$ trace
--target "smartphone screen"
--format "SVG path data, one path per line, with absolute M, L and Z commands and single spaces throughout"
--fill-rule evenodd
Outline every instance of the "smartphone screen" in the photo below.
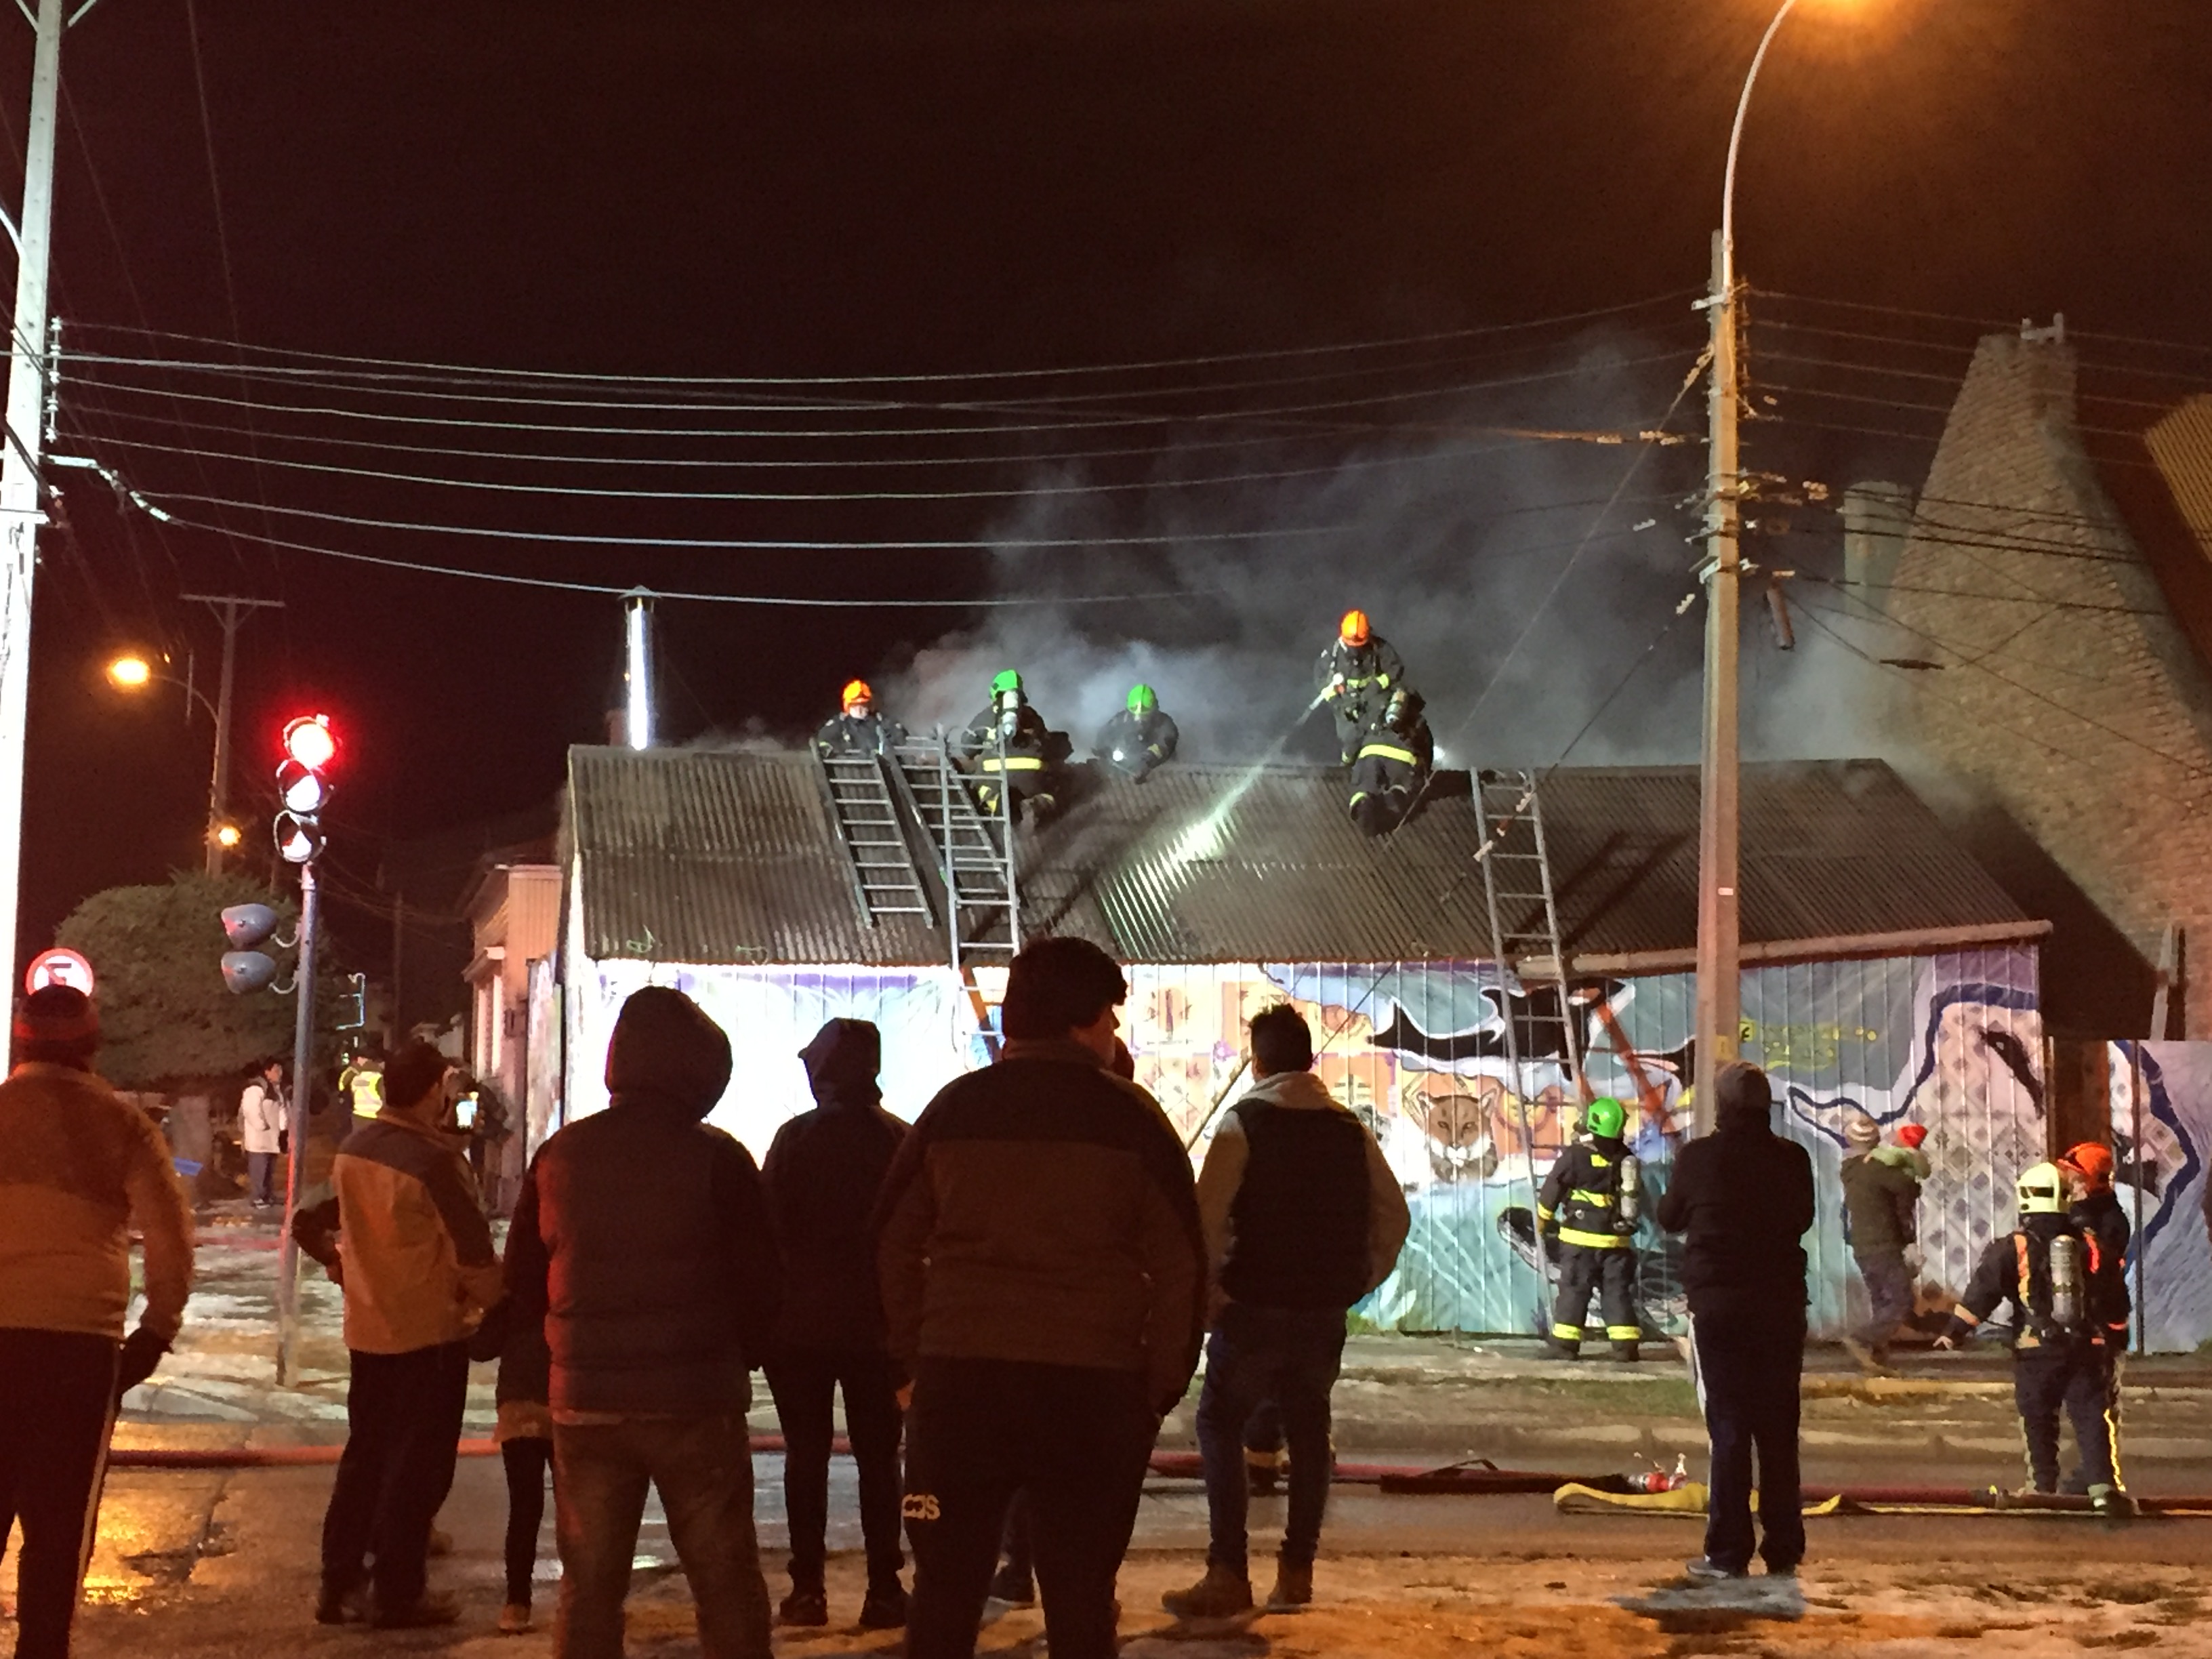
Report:
M 474 1097 L 465 1097 L 457 1102 L 455 1109 L 456 1121 L 460 1128 L 473 1128 L 476 1118 L 477 1103 Z

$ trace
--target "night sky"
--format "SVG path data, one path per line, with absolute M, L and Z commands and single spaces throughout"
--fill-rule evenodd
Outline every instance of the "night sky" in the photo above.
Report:
M 1607 350 L 1694 351 L 1729 113 L 1771 0 L 1167 0 L 607 4 L 197 0 L 198 53 L 183 0 L 104 0 L 66 41 L 55 271 L 65 349 L 229 363 L 231 347 L 117 331 L 143 328 L 264 348 L 544 371 L 714 377 L 923 374 L 1124 362 L 1425 335 L 1654 302 L 1607 325 Z M 1781 292 L 2007 322 L 2064 311 L 2072 327 L 2178 343 L 2153 355 L 2177 374 L 2212 377 L 2212 5 L 2180 0 L 1808 0 L 1779 39 L 1753 106 L 1741 185 L 1739 253 L 1750 282 Z M 389 843 L 547 803 L 569 743 L 598 740 L 619 669 L 616 603 L 355 565 L 125 514 L 88 474 L 67 474 L 68 526 L 41 539 L 21 941 L 35 948 L 85 893 L 197 860 L 210 728 L 172 692 L 125 704 L 98 678 L 112 645 L 164 645 L 210 690 L 215 629 L 180 590 L 283 598 L 244 635 L 237 781 L 251 836 L 280 719 L 324 706 L 348 739 L 332 854 L 342 886 L 369 889 Z M 393 467 L 345 445 L 283 446 L 301 417 L 111 389 L 75 392 L 64 358 L 61 453 L 94 453 L 143 488 L 349 514 L 603 537 L 963 541 L 1022 523 L 1025 463 L 959 471 L 1004 499 L 763 504 L 496 498 L 128 448 L 126 441 Z M 964 550 L 733 551 L 477 541 L 208 507 L 209 520 L 337 550 L 608 585 L 800 595 L 938 598 L 1143 580 L 1143 559 L 1001 560 Z M 663 611 L 672 733 L 808 729 L 851 673 L 890 673 L 974 612 L 669 605 Z M 785 441 L 757 453 L 853 465 L 686 475 L 679 487 L 865 490 L 884 481 L 873 460 L 939 452 L 848 438 Z M 1279 555 L 1289 587 L 1310 590 L 1310 633 L 1283 641 L 1284 674 L 1300 679 L 1358 570 L 1299 570 L 1295 542 Z M 1 157 L 20 157 L 30 32 L 12 16 L 0 33 Z M 109 368 L 90 374 L 212 399 L 300 398 L 212 373 Z M 1483 339 L 1484 374 L 1589 348 L 1583 330 Z M 1926 449 L 1801 433 L 1827 464 L 1910 471 Z M 658 489 L 672 473 L 598 463 L 585 483 Z M 1268 528 L 1267 497 L 1212 507 L 1208 524 Z M 1127 606 L 1109 624 L 1139 637 L 1194 621 Z M 340 910 L 356 958 L 376 964 L 381 932 Z M 589 387 L 563 389 L 562 419 L 607 420 Z M 1109 436 L 1170 453 L 1190 434 L 1138 427 Z M 1221 408 L 1261 393 L 1206 392 L 1161 409 Z M 1141 453 L 1084 476 L 1143 481 Z M 1678 677 L 1694 658 L 1693 623 L 1667 647 Z M 1299 434 L 1301 463 L 1347 438 Z M 616 460 L 670 445 L 599 441 Z M 1685 451 L 1646 482 L 1673 489 Z M 408 404 L 453 419 L 486 406 Z

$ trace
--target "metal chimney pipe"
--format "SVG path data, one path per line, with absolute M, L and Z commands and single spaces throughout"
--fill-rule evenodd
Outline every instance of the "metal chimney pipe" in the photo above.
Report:
M 623 594 L 626 649 L 624 733 L 629 748 L 644 750 L 654 745 L 651 616 L 655 596 L 649 591 L 639 587 Z

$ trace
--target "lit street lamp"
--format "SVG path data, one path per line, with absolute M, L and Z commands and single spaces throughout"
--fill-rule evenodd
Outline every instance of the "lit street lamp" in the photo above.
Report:
M 106 678 L 118 690 L 136 693 L 156 681 L 181 688 L 187 695 L 185 718 L 189 723 L 193 702 L 206 711 L 216 727 L 215 769 L 211 778 L 204 842 L 206 873 L 220 874 L 224 854 L 240 845 L 242 832 L 227 817 L 226 770 L 228 756 L 228 708 L 220 708 L 191 683 L 155 671 L 147 658 L 136 653 L 125 653 L 112 659 L 106 666 Z
M 1693 1032 L 1695 1048 L 1693 1132 L 1702 1134 L 1714 1127 L 1713 1078 L 1722 1066 L 1739 1057 L 1741 1041 L 1741 954 L 1739 887 L 1740 791 L 1739 678 L 1741 556 L 1740 528 L 1743 485 L 1739 460 L 1738 421 L 1741 395 L 1739 299 L 1735 256 L 1735 198 L 1737 166 L 1752 91 L 1774 37 L 1799 0 L 1784 0 L 1759 41 L 1738 100 L 1727 154 L 1719 232 L 1714 240 L 1712 287 L 1705 302 L 1712 319 L 1707 532 L 1710 552 L 1703 573 L 1709 585 L 1701 751 L 1701 799 Z

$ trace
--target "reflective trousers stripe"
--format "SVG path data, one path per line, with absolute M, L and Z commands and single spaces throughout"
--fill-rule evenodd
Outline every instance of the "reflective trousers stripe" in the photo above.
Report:
M 988 773 L 995 773 L 1003 769 L 1006 771 L 1042 771 L 1046 764 L 1041 758 L 1021 757 L 1008 757 L 1002 763 L 996 756 L 983 758 L 980 763 L 980 770 Z
M 1411 750 L 1387 744 L 1370 743 L 1360 750 L 1358 758 L 1363 759 L 1376 757 L 1394 760 L 1409 766 L 1419 765 L 1417 756 Z
M 1561 1243 L 1589 1249 L 1623 1249 L 1630 1247 L 1631 1240 L 1617 1235 L 1592 1233 L 1573 1229 L 1561 1228 L 1559 1236 Z

